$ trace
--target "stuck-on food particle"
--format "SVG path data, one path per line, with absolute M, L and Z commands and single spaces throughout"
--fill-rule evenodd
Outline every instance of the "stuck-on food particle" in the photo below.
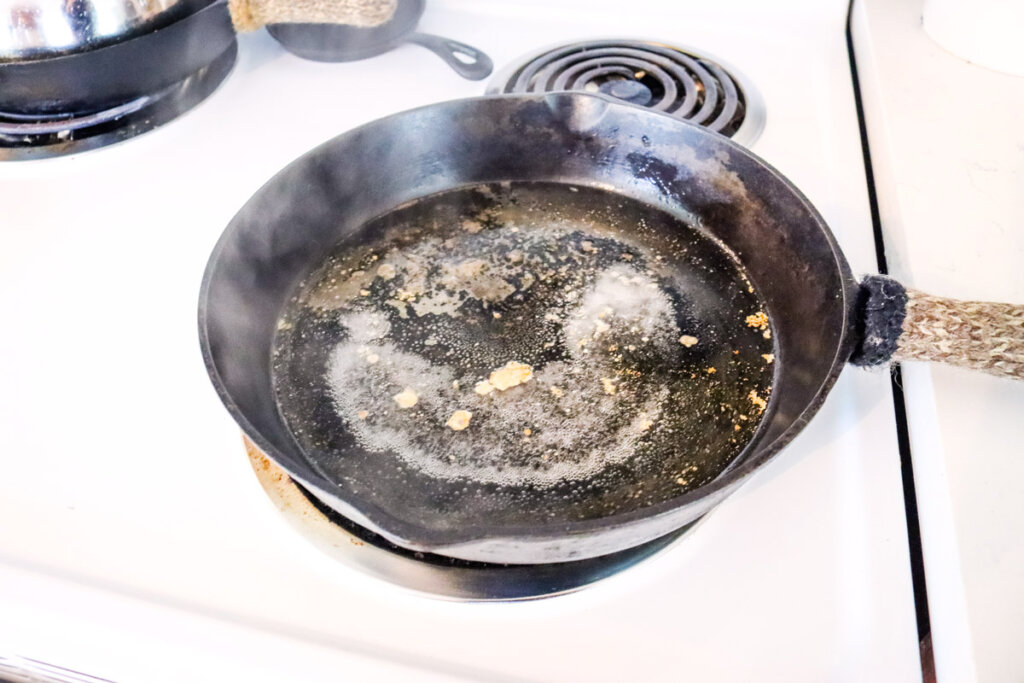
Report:
M 689 348 L 697 344 L 699 339 L 690 335 L 684 335 L 679 338 L 679 343 L 683 345 L 684 347 Z
M 749 327 L 761 330 L 768 330 L 768 316 L 762 311 L 758 311 L 757 313 L 746 316 L 745 321 L 748 327 Z
M 715 374 L 717 371 L 715 367 L 710 367 L 708 368 L 707 369 L 707 373 L 710 374 Z
M 500 319 L 502 316 L 503 315 L 499 312 L 495 311 L 492 314 L 493 318 L 496 319 Z
M 369 416 L 369 412 L 366 410 L 362 410 L 358 411 L 357 416 L 360 420 L 364 420 Z
M 609 395 L 616 395 L 617 388 L 613 380 L 609 378 L 601 378 L 601 382 L 605 393 Z
M 553 396 L 557 398 L 561 398 L 564 394 L 563 390 L 557 386 L 551 386 L 550 391 Z
M 762 354 L 762 358 L 767 362 L 765 363 L 771 364 L 774 360 L 774 354 Z
M 498 390 L 503 391 L 529 381 L 533 377 L 532 366 L 515 361 L 510 361 L 504 366 L 492 372 L 489 377 L 489 382 Z
M 751 390 L 748 396 L 749 400 L 762 412 L 767 408 L 767 402 L 757 394 L 756 390 Z
M 418 401 L 418 396 L 413 389 L 406 387 L 404 390 L 393 396 L 393 398 L 400 408 L 406 409 L 415 406 Z
M 383 263 L 378 267 L 376 275 L 386 280 L 389 280 L 394 278 L 396 274 L 396 270 L 393 264 Z
M 489 394 L 497 388 L 487 380 L 483 380 L 474 385 L 474 391 L 479 395 L 484 396 Z
M 471 411 L 461 410 L 456 410 L 449 419 L 445 425 L 455 431 L 461 431 L 465 429 L 469 426 L 472 415 Z
M 680 485 L 681 486 L 685 486 L 688 482 L 685 478 L 681 477 L 680 477 L 675 480 L 676 484 Z
M 532 435 L 532 429 L 526 427 L 523 431 L 524 436 L 528 437 Z

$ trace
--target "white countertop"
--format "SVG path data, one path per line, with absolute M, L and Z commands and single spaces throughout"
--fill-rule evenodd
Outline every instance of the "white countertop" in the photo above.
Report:
M 914 288 L 956 298 L 1024 303 L 1024 78 L 1002 74 L 958 59 L 930 40 L 920 27 L 921 0 L 858 0 L 854 37 L 888 262 L 892 274 Z M 1024 460 L 1020 452 L 1024 437 L 1024 383 L 946 367 L 906 362 L 903 373 L 938 681 L 1019 681 L 1024 669 L 1024 543 Z
M 419 104 L 482 93 L 484 84 L 462 81 L 428 53 L 409 45 L 370 61 L 339 65 L 308 63 L 285 54 L 264 34 L 242 36 L 236 70 L 211 98 L 179 120 L 124 144 L 64 159 L 0 166 L 0 233 L 0 305 L 9 324 L 0 339 L 0 519 L 0 647 L 118 681 L 182 680 L 190 662 L 200 662 L 194 677 L 224 680 L 233 666 L 238 678 L 322 680 L 409 680 L 410 667 L 444 677 L 503 680 L 914 681 L 920 676 L 895 427 L 887 374 L 846 371 L 820 413 L 790 447 L 675 547 L 629 571 L 574 595 L 522 604 L 455 604 L 416 596 L 342 566 L 295 533 L 263 493 L 249 468 L 237 429 L 209 385 L 198 349 L 196 309 L 200 278 L 211 248 L 236 209 L 275 171 L 305 150 L 358 123 Z M 422 27 L 485 47 L 499 67 L 533 49 L 588 36 L 652 37 L 702 47 L 742 69 L 760 88 L 768 105 L 768 125 L 754 149 L 797 183 L 830 222 L 857 273 L 873 270 L 874 252 L 844 35 L 845 2 L 789 4 L 770 11 L 752 1 L 695 9 L 676 3 L 640 3 L 626 14 L 605 5 L 557 4 L 542 22 L 517 2 L 451 2 L 432 2 Z

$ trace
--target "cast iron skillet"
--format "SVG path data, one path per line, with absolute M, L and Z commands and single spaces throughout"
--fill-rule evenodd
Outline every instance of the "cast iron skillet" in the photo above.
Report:
M 743 147 L 699 127 L 597 95 L 562 93 L 530 96 L 501 96 L 447 102 L 389 116 L 337 137 L 296 160 L 261 188 L 231 221 L 210 258 L 200 292 L 199 325 L 202 350 L 211 379 L 232 416 L 259 448 L 330 507 L 401 546 L 470 560 L 510 563 L 546 563 L 600 556 L 657 538 L 705 514 L 787 444 L 816 412 L 863 335 L 860 318 L 866 303 L 833 236 L 814 208 L 788 180 Z M 499 181 L 540 181 L 610 191 L 696 225 L 735 252 L 767 308 L 774 329 L 774 387 L 761 426 L 729 469 L 695 490 L 633 504 L 617 503 L 581 520 L 580 508 L 600 506 L 608 491 L 579 488 L 554 498 L 540 490 L 511 491 L 505 507 L 494 505 L 495 487 L 449 482 L 410 472 L 393 459 L 352 447 L 343 453 L 334 476 L 327 476 L 296 443 L 277 406 L 272 385 L 271 354 L 276 322 L 298 283 L 342 239 L 356 246 L 374 236 L 359 232 L 360 226 L 409 202 L 459 187 Z M 621 486 L 642 488 L 656 484 L 626 471 Z M 622 215 L 622 231 L 629 233 L 631 215 Z
M 490 75 L 494 65 L 487 55 L 469 45 L 446 38 L 418 32 L 415 29 L 425 9 L 425 0 L 399 0 L 394 15 L 389 22 L 378 27 L 366 28 L 342 25 L 283 23 L 268 26 L 269 33 L 288 50 L 305 59 L 327 62 L 342 62 L 372 57 L 392 49 L 405 42 L 419 44 L 436 54 L 461 76 L 471 80 L 481 80 Z

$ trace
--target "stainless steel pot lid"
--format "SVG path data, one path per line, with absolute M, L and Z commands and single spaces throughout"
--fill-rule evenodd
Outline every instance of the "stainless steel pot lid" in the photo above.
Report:
M 88 50 L 148 31 L 209 5 L 211 0 L 0 0 L 0 62 L 35 59 Z

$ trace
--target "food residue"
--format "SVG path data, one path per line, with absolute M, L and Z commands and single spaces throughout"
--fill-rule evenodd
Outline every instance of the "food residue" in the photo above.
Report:
M 415 406 L 419 399 L 417 393 L 412 389 L 407 387 L 399 393 L 394 395 L 393 398 L 400 408 L 406 409 Z
M 699 339 L 690 335 L 684 335 L 679 338 L 679 343 L 683 345 L 684 347 L 689 348 L 697 344 Z
M 768 316 L 762 311 L 758 311 L 757 313 L 746 316 L 745 321 L 747 326 L 753 328 L 765 331 L 768 329 Z
M 461 410 L 456 410 L 447 421 L 446 426 L 455 431 L 461 431 L 467 428 L 469 425 L 472 415 L 471 411 Z
M 487 380 L 483 380 L 474 385 L 474 391 L 479 395 L 484 396 L 489 394 L 494 391 L 496 387 Z
M 767 362 L 765 363 L 771 364 L 774 360 L 774 354 L 762 354 L 762 358 Z
M 751 391 L 748 396 L 751 402 L 758 408 L 761 413 L 767 408 L 767 402 L 759 396 L 756 391 L 752 390 Z
M 357 413 L 357 416 L 360 420 L 364 420 L 369 416 L 369 412 L 365 410 L 362 410 Z
M 605 393 L 609 395 L 616 395 L 617 387 L 612 379 L 602 377 L 601 382 Z
M 492 372 L 489 377 L 489 383 L 498 390 L 503 391 L 527 382 L 533 377 L 533 370 L 531 366 L 526 364 L 515 361 L 509 361 L 506 365 Z

